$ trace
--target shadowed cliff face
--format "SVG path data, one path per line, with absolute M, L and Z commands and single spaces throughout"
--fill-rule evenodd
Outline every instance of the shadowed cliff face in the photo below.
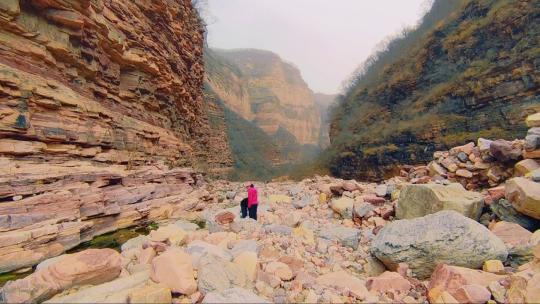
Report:
M 202 59 L 204 29 L 190 1 L 95 0 L 91 1 L 29 0 L 3 0 L 0 9 L 0 94 L 3 101 L 0 105 L 0 153 L 7 155 L 24 155 L 43 158 L 79 158 L 108 163 L 119 163 L 160 160 L 176 164 L 188 163 L 195 155 L 209 157 L 201 149 L 207 136 L 208 124 L 202 105 L 202 90 L 204 70 Z
M 320 142 L 321 118 L 319 110 L 314 101 L 314 95 L 302 79 L 298 70 L 290 64 L 284 62 L 276 55 L 270 52 L 257 50 L 238 50 L 228 51 L 205 49 L 206 86 L 205 91 L 207 104 L 211 104 L 220 109 L 224 127 L 220 131 L 228 142 L 228 147 L 223 154 L 232 157 L 234 170 L 228 176 L 233 179 L 267 179 L 287 172 L 286 167 L 293 163 L 302 162 L 312 158 L 318 153 Z
M 522 118 L 540 107 L 540 68 L 538 38 L 540 31 L 540 9 L 538 1 L 477 0 L 464 2 L 462 6 L 441 21 L 436 23 L 413 45 L 403 49 L 398 57 L 384 66 L 379 73 L 362 76 L 355 81 L 333 114 L 330 136 L 332 144 L 330 168 L 334 174 L 344 177 L 380 179 L 397 164 L 427 162 L 435 150 L 441 150 L 473 140 L 479 137 L 511 139 L 524 136 L 526 130 Z
M 207 67 L 208 82 L 210 86 L 231 109 L 247 120 L 252 121 L 269 135 L 275 135 L 280 128 L 293 135 L 296 141 L 300 144 L 318 145 L 320 126 L 320 118 L 318 110 L 314 103 L 313 93 L 301 77 L 299 70 L 291 64 L 285 62 L 275 54 L 267 51 L 255 50 L 210 50 L 212 59 L 220 61 L 221 67 Z

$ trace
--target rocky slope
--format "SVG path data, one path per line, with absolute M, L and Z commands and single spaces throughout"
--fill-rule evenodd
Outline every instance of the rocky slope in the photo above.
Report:
M 204 68 L 202 60 L 203 28 L 197 14 L 188 1 L 159 1 L 150 3 L 145 1 L 29 1 L 7 0 L 0 7 L 0 74 L 0 85 L 3 102 L 0 106 L 1 154 L 6 155 L 24 155 L 41 159 L 83 159 L 106 163 L 144 162 L 158 160 L 177 164 L 188 163 L 205 143 L 208 122 L 202 110 L 202 91 Z
M 354 303 L 359 301 L 373 303 L 537 303 L 540 299 L 540 194 L 540 140 L 529 138 L 527 146 L 513 148 L 527 151 L 529 166 L 515 165 L 517 176 L 488 190 L 477 192 L 465 190 L 454 176 L 427 171 L 422 179 L 407 176 L 395 177 L 378 184 L 316 176 L 299 182 L 274 182 L 257 184 L 260 199 L 258 221 L 239 218 L 239 202 L 245 195 L 245 184 L 227 181 L 199 182 L 191 185 L 194 190 L 183 199 L 205 207 L 186 209 L 169 218 L 159 218 L 159 227 L 146 235 L 140 235 L 122 244 L 119 252 L 109 249 L 91 249 L 46 260 L 38 265 L 35 272 L 22 279 L 8 282 L 1 290 L 0 297 L 4 302 L 86 303 L 93 302 L 135 303 L 282 303 L 286 302 L 325 303 Z M 515 151 L 504 149 L 495 141 L 487 144 L 493 165 L 508 165 L 503 159 L 514 155 Z M 451 149 L 470 157 L 476 150 L 469 145 Z M 529 119 L 531 136 L 540 125 L 539 117 Z M 188 221 L 205 222 L 204 228 Z M 524 228 L 524 220 L 533 225 Z M 2 239 L 14 242 L 15 238 Z
M 343 101 L 334 114 L 330 133 L 333 151 L 330 169 L 336 176 L 379 179 L 387 173 L 395 172 L 395 164 L 414 164 L 428 161 L 434 151 L 473 141 L 478 137 L 511 139 L 524 136 L 526 131 L 523 116 L 538 110 L 540 102 L 539 59 L 538 36 L 540 32 L 540 11 L 538 1 L 475 0 L 465 1 L 456 9 L 444 8 L 448 4 L 461 2 L 435 1 L 434 8 L 417 30 L 400 40 L 396 40 L 389 51 L 380 53 L 371 64 L 373 68 L 354 80 Z M 434 18 L 442 7 L 446 10 L 444 18 Z

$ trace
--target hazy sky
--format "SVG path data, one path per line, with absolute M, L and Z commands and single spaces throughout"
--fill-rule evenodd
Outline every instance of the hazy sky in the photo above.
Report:
M 417 22 L 428 7 L 429 0 L 208 0 L 208 42 L 211 47 L 226 48 L 254 48 L 270 50 L 278 54 L 284 59 L 294 63 L 301 71 L 304 78 L 314 92 L 334 93 L 338 91 L 343 80 L 347 79 L 357 66 L 367 58 L 384 38 L 397 32 L 405 26 L 412 26 Z

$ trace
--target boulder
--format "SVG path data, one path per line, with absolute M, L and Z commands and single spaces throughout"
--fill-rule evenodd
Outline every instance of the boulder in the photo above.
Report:
M 508 248 L 517 247 L 521 247 L 529 245 L 529 241 L 532 235 L 532 233 L 524 228 L 517 224 L 503 221 L 491 225 L 489 229 L 498 237 L 503 241 Z
M 504 273 L 504 266 L 502 262 L 498 260 L 488 260 L 484 262 L 482 269 L 483 271 L 493 273 Z
M 254 240 L 238 240 L 234 245 L 230 251 L 230 252 L 234 258 L 235 257 L 239 254 L 245 252 L 253 252 L 257 255 L 258 255 L 259 249 L 259 244 Z
M 355 298 L 362 300 L 367 297 L 368 291 L 365 286 L 365 282 L 362 280 L 349 274 L 344 271 L 336 271 L 338 272 L 333 272 L 322 275 L 316 278 L 315 282 L 320 285 L 333 287 L 341 290 L 348 289 Z
M 515 164 L 514 168 L 515 176 L 525 176 L 531 172 L 535 170 L 540 168 L 540 164 L 535 160 L 531 159 L 525 159 Z
M 337 241 L 339 243 L 343 246 L 348 247 L 355 249 L 358 247 L 359 240 L 360 234 L 360 230 L 354 228 L 350 228 L 341 226 L 331 227 L 324 229 L 319 232 L 319 236 L 324 239 Z
M 464 268 L 465 267 L 452 266 L 444 264 L 439 264 L 434 271 L 429 282 L 428 287 L 430 293 L 440 293 L 444 291 L 450 293 L 456 300 L 458 297 L 462 298 L 462 291 L 457 292 L 461 287 L 468 285 L 474 285 L 486 288 L 493 282 L 496 282 L 505 279 L 505 275 L 499 275 L 479 270 Z
M 299 224 L 302 219 L 302 213 L 301 213 L 297 211 L 292 211 L 294 212 L 290 212 L 284 216 L 283 220 L 283 224 L 290 227 L 295 227 Z
M 254 281 L 257 275 L 258 265 L 257 253 L 250 251 L 245 251 L 236 255 L 233 262 L 245 272 L 248 279 Z
M 227 199 L 231 200 L 235 198 L 237 194 L 236 191 L 227 191 L 226 196 Z
M 472 268 L 481 268 L 484 261 L 492 259 L 506 260 L 508 253 L 504 243 L 484 226 L 454 211 L 441 211 L 434 214 L 410 220 L 400 220 L 388 223 L 378 233 L 372 243 L 370 249 L 371 253 L 384 263 L 388 268 L 392 269 L 399 263 L 407 263 L 412 271 L 420 278 L 427 278 L 438 263 L 444 263 Z
M 521 158 L 522 151 L 521 148 L 517 146 L 511 142 L 505 140 L 499 139 L 492 142 L 490 146 L 490 154 L 496 159 L 501 162 L 505 162 L 513 160 L 517 160 Z
M 479 193 L 465 190 L 461 184 L 453 183 L 449 185 L 431 184 L 423 184 L 407 185 L 400 193 L 399 200 L 397 204 L 396 215 L 397 219 L 409 219 L 423 216 L 444 210 L 453 210 L 473 219 L 478 219 L 483 207 L 483 196 Z
M 520 213 L 515 209 L 511 203 L 504 199 L 499 200 L 494 202 L 489 206 L 492 212 L 500 219 L 504 221 L 518 224 L 523 227 L 530 231 L 534 231 L 540 228 L 540 220 L 524 215 Z
M 221 291 L 215 291 L 207 293 L 204 298 L 202 302 L 203 304 L 216 303 L 271 303 L 271 302 L 256 295 L 252 292 L 246 289 L 240 288 L 235 287 L 235 288 L 226 289 Z
M 228 251 L 218 246 L 199 240 L 195 240 L 188 245 L 186 249 L 186 252 L 191 255 L 194 267 L 198 269 L 200 259 L 204 256 L 211 255 L 229 261 L 231 261 L 233 257 Z
M 442 176 L 446 176 L 447 170 L 444 168 L 435 161 L 431 161 L 428 165 L 428 169 L 430 176 L 434 176 L 437 175 Z
M 455 299 L 459 301 L 459 303 L 485 303 L 491 299 L 491 294 L 489 290 L 484 286 L 473 284 L 469 285 L 464 285 L 460 287 L 455 291 L 453 295 L 454 295 Z
M 531 128 L 534 127 L 540 127 L 540 113 L 536 113 L 528 116 L 527 115 L 526 122 L 525 120 L 527 126 Z
M 248 277 L 245 271 L 236 264 L 212 255 L 201 257 L 198 273 L 198 287 L 200 292 L 207 293 L 214 291 L 223 291 L 230 288 L 237 287 L 246 287 L 250 285 L 251 281 Z
M 402 277 L 399 273 L 386 271 L 376 277 L 371 277 L 367 279 L 366 285 L 369 291 L 381 292 L 392 291 L 396 291 L 401 294 L 405 294 L 413 287 L 411 283 L 406 279 Z
M 152 260 L 151 275 L 152 280 L 158 283 L 161 283 L 168 287 L 171 291 L 188 295 L 193 294 L 197 289 L 197 284 L 194 278 L 194 271 L 191 256 L 178 248 L 170 248 L 163 253 Z
M 517 177 L 511 179 L 506 182 L 506 197 L 513 205 L 515 209 L 524 214 L 532 217 L 536 219 L 540 219 L 540 183 L 521 177 Z
M 317 199 L 309 196 L 299 199 L 297 199 L 292 202 L 293 206 L 298 209 L 301 209 L 307 206 L 313 204 L 311 203 Z
M 128 299 L 128 303 L 132 304 L 138 303 L 142 304 L 149 303 L 171 303 L 172 301 L 171 291 L 168 287 L 163 284 L 148 284 L 134 290 L 129 296 Z
M 352 192 L 359 189 L 358 185 L 357 184 L 354 180 L 347 180 L 342 183 L 342 188 L 346 191 Z
M 77 303 L 129 303 L 128 301 L 131 293 L 140 289 L 150 279 L 150 271 L 146 270 L 127 276 L 121 277 L 109 282 L 86 288 L 84 288 L 63 294 L 59 294 L 44 303 L 64 303 L 68 304 Z M 152 284 L 155 285 L 162 285 L 160 284 Z
M 6 303 L 41 302 L 68 288 L 83 285 L 104 283 L 112 280 L 119 276 L 121 269 L 121 257 L 119 253 L 111 249 L 89 249 L 73 254 L 66 254 L 60 259 L 24 278 L 14 281 L 10 281 L 2 288 L 1 297 Z
M 224 211 L 217 214 L 214 219 L 218 224 L 222 225 L 227 224 L 233 222 L 236 216 L 231 212 L 229 211 Z
M 381 184 L 377 186 L 375 190 L 376 195 L 380 197 L 385 197 L 388 193 L 388 186 L 384 184 Z
M 181 245 L 184 241 L 186 237 L 186 233 L 183 229 L 176 225 L 172 224 L 160 227 L 156 230 L 152 230 L 149 235 L 149 240 L 156 242 L 167 242 L 171 245 L 176 246 Z
M 123 244 L 121 246 L 121 251 L 127 251 L 127 250 L 136 248 L 141 249 L 145 243 L 147 243 L 151 240 L 147 237 L 149 236 L 142 235 L 137 236 L 137 237 L 130 239 Z
M 292 271 L 288 265 L 284 263 L 276 261 L 275 261 L 268 263 L 265 268 L 265 272 L 272 274 L 279 278 L 280 280 L 284 281 L 288 281 L 292 280 L 294 276 Z
M 288 226 L 282 225 L 271 224 L 264 227 L 265 231 L 268 233 L 273 233 L 286 236 L 291 235 L 293 230 L 292 228 Z
M 333 211 L 337 213 L 343 218 L 347 219 L 351 219 L 352 217 L 354 201 L 353 199 L 346 197 L 340 197 L 342 198 L 333 199 L 330 204 L 331 207 Z

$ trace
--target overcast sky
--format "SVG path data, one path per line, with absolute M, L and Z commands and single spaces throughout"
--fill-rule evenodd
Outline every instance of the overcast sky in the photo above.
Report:
M 226 48 L 254 48 L 270 50 L 278 54 L 284 59 L 294 63 L 301 71 L 302 75 L 312 90 L 325 93 L 337 93 L 342 82 L 349 77 L 356 67 L 368 57 L 385 37 L 396 33 L 406 26 L 415 25 L 429 6 L 430 0 L 208 0 L 208 42 L 211 47 Z

